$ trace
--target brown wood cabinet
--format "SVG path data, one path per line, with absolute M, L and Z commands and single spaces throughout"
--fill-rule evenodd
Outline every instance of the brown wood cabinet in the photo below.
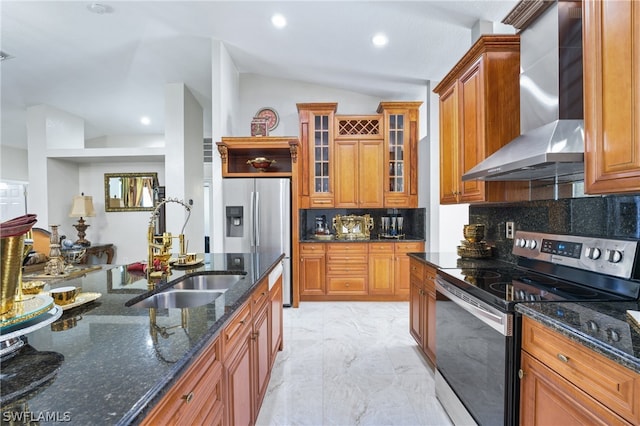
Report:
M 327 274 L 326 274 L 327 286 L 326 295 L 366 295 L 368 292 L 367 281 L 368 275 L 367 271 L 368 251 L 368 243 L 326 243 L 326 260 Z
M 300 264 L 301 276 L 301 300 L 409 300 L 409 258 L 406 253 L 424 251 L 424 242 L 418 241 L 368 241 L 366 242 L 300 243 L 301 260 Z
M 334 190 L 335 180 L 333 168 L 334 154 L 334 120 L 337 103 L 299 103 L 297 106 L 299 114 L 300 140 L 299 157 L 300 155 L 299 190 L 299 208 L 327 208 L 334 206 Z
M 215 339 L 202 352 L 197 359 L 171 388 L 157 405 L 153 409 L 142 422 L 143 425 L 172 424 L 215 424 L 213 419 L 222 419 L 223 411 L 223 389 L 221 353 L 219 339 Z
M 583 44 L 584 48 L 585 150 L 585 192 L 591 194 L 640 192 L 640 109 L 638 105 L 640 97 L 640 30 L 640 4 L 636 1 L 614 1 L 590 0 L 584 2 Z
M 300 295 L 305 296 L 322 295 L 326 294 L 325 275 L 326 266 L 325 255 L 325 243 L 299 243 L 300 251 L 300 277 L 299 281 L 300 285 Z
M 379 208 L 383 206 L 383 189 L 384 175 L 380 172 L 384 166 L 384 152 L 382 140 L 335 140 L 335 172 L 336 180 L 335 201 L 334 206 L 340 208 Z
M 222 177 L 255 177 L 256 175 L 274 177 L 289 177 L 293 176 L 298 156 L 298 150 L 299 142 L 297 137 L 281 137 L 264 136 L 260 137 L 223 137 L 220 142 L 216 143 L 222 162 Z M 266 171 L 260 172 L 247 162 L 258 157 L 264 157 L 270 160 L 275 160 Z
M 252 393 L 254 397 L 253 406 L 254 412 L 256 417 L 267 389 L 270 376 L 271 364 L 271 348 L 269 338 L 269 331 L 270 325 L 268 321 L 268 316 L 270 300 L 268 288 L 268 280 L 264 279 L 262 283 L 257 287 L 252 296 L 251 302 L 252 320 L 251 346 L 253 370 L 252 374 L 253 376 L 252 382 L 253 388 Z
M 386 242 L 369 243 L 368 269 L 369 285 L 369 294 L 386 295 L 393 295 L 395 290 L 394 285 L 395 278 L 394 273 L 395 254 L 394 243 Z
M 276 281 L 270 291 L 269 324 L 270 322 L 269 334 L 270 332 L 269 338 L 271 351 L 270 362 L 270 368 L 272 368 L 276 360 L 277 352 L 283 350 L 283 279 L 281 274 L 280 276 Z
M 436 301 L 435 284 L 436 270 L 429 266 L 415 259 L 410 259 L 410 333 L 414 338 L 418 344 L 421 350 L 434 366 L 436 361 L 435 354 L 435 313 Z
M 520 424 L 527 425 L 568 424 L 601 425 L 622 424 L 640 424 L 640 375 L 577 343 L 528 317 L 524 317 L 522 327 L 522 352 L 520 373 L 521 381 Z
M 384 206 L 390 208 L 414 208 L 418 206 L 418 166 L 419 108 L 423 102 L 380 102 L 377 112 L 383 114 L 385 148 L 384 169 Z
M 396 242 L 394 249 L 394 282 L 395 294 L 400 296 L 409 297 L 410 289 L 410 257 L 406 254 L 414 252 L 424 252 L 425 246 L 425 242 Z
M 485 35 L 480 38 L 434 89 L 440 97 L 440 189 L 441 203 L 446 204 L 491 201 L 504 201 L 505 189 L 508 185 L 502 182 L 462 181 L 461 176 L 488 156 L 520 134 L 519 117 L 520 112 L 519 99 L 520 43 L 518 35 Z

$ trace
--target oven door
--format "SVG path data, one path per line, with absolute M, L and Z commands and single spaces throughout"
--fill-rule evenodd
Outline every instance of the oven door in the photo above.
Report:
M 474 421 L 482 425 L 514 425 L 516 415 L 514 347 L 512 334 L 513 314 L 504 313 L 468 294 L 453 284 L 446 281 L 441 276 L 437 276 L 436 283 L 437 300 L 436 305 L 436 358 L 437 362 L 436 383 L 436 395 L 455 424 L 470 424 Z

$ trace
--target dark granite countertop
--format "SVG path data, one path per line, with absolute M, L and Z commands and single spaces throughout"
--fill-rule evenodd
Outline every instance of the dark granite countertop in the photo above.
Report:
M 362 240 L 355 240 L 335 239 L 335 234 L 333 239 L 329 240 L 325 239 L 317 239 L 310 235 L 301 237 L 300 242 L 306 243 L 310 242 L 319 243 L 330 243 L 334 242 L 343 243 L 354 243 L 387 242 L 422 242 L 426 239 L 408 235 L 402 238 L 378 238 L 378 234 L 371 234 L 370 239 Z
M 100 292 L 102 296 L 91 303 L 66 310 L 60 319 L 48 326 L 32 332 L 23 337 L 27 343 L 14 356 L 5 358 L 2 363 L 2 422 L 14 415 L 23 423 L 25 414 L 40 424 L 51 424 L 63 421 L 73 424 L 136 424 L 153 407 L 198 354 L 220 331 L 236 310 L 249 296 L 253 288 L 283 258 L 281 253 L 257 254 L 236 254 L 204 254 L 204 263 L 192 269 L 173 269 L 167 283 L 159 284 L 158 289 L 165 288 L 186 275 L 210 272 L 243 273 L 245 277 L 210 304 L 187 309 L 186 328 L 182 328 L 181 309 L 157 309 L 156 328 L 150 326 L 149 309 L 124 306 L 126 302 L 148 292 L 145 277 L 128 273 L 125 266 L 104 265 L 102 269 L 78 278 L 52 284 L 52 288 L 69 285 L 80 286 L 83 292 Z
M 610 359 L 640 374 L 640 329 L 633 324 L 631 319 L 626 314 L 626 310 L 640 310 L 640 302 L 635 302 L 608 302 L 572 303 L 568 302 L 522 303 L 516 305 L 516 311 L 531 318 L 547 326 L 574 341 L 581 344 Z M 590 319 L 599 326 L 597 330 L 588 328 L 587 323 Z M 612 338 L 612 332 L 607 330 L 612 330 L 617 334 Z
M 486 268 L 497 267 L 506 263 L 494 258 L 478 259 L 459 258 L 460 256 L 453 252 L 424 252 L 422 253 L 408 253 L 409 256 L 423 262 L 437 269 L 446 269 L 479 268 Z

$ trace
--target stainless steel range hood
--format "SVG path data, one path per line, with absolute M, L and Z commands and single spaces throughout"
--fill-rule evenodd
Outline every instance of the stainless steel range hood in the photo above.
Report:
M 521 33 L 521 74 L 520 78 L 521 114 L 521 135 L 494 153 L 462 176 L 462 180 L 510 181 L 517 180 L 551 180 L 555 182 L 571 182 L 583 179 L 584 163 L 584 135 L 582 81 L 582 36 L 581 1 L 561 1 L 544 3 L 545 10 L 533 14 L 530 10 L 532 4 L 541 2 L 521 1 L 503 22 L 525 29 Z M 517 21 L 523 16 L 532 17 L 528 22 Z

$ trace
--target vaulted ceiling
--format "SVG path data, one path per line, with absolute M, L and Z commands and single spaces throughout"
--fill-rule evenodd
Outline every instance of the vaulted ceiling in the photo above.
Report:
M 473 26 L 479 21 L 499 23 L 516 4 L 517 0 L 431 1 L 135 1 L 103 1 L 101 13 L 93 13 L 90 1 L 19 1 L 1 0 L 0 5 L 1 51 L 10 56 L 0 64 L 1 89 L 2 145 L 26 147 L 26 107 L 47 104 L 84 118 L 86 138 L 117 134 L 163 133 L 164 85 L 170 82 L 185 82 L 205 109 L 205 136 L 211 136 L 211 39 L 224 42 L 239 71 L 312 83 L 358 92 L 386 99 L 403 98 L 403 94 L 414 93 L 429 80 L 440 80 L 470 46 Z M 377 32 L 385 32 L 390 42 L 385 48 L 372 47 L 371 38 Z M 287 18 L 287 27 L 275 29 L 269 20 L 276 11 Z M 141 115 L 150 116 L 151 124 L 144 127 L 139 121 Z M 503 27 L 505 32 L 513 32 L 512 27 Z

